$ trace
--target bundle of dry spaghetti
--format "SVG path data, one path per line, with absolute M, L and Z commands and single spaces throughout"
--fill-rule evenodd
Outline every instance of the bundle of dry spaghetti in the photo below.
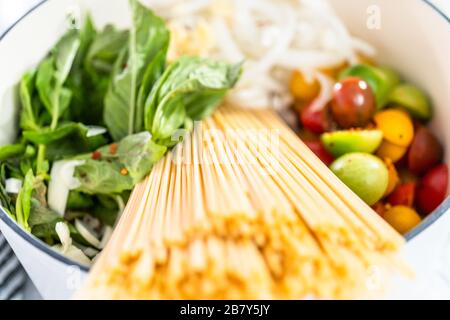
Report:
M 385 275 L 401 265 L 395 255 L 404 242 L 403 238 L 335 177 L 279 118 L 273 110 L 246 110 L 223 106 L 191 134 L 154 167 L 150 175 L 136 187 L 108 245 L 95 265 L 77 298 L 150 299 L 294 299 L 307 297 L 326 298 L 366 297 L 385 281 Z

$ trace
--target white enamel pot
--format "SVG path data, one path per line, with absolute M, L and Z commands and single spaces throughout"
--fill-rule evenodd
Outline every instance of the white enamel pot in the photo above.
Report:
M 432 98 L 435 109 L 435 115 L 431 127 L 446 147 L 445 162 L 450 165 L 450 19 L 425 0 L 330 0 L 352 33 L 370 42 L 378 49 L 380 61 L 400 71 L 403 77 L 425 89 Z M 127 26 L 129 22 L 128 0 L 47 0 L 41 2 L 23 17 L 4 34 L 0 36 L 0 145 L 13 141 L 16 135 L 17 109 L 17 84 L 22 74 L 31 67 L 37 64 L 62 34 L 66 27 L 68 13 L 79 13 L 89 9 L 98 27 L 109 22 L 121 26 Z M 403 254 L 416 271 L 415 281 L 396 280 L 389 297 L 396 298 L 450 298 L 450 198 L 407 236 L 408 242 Z M 0 228 L 43 297 L 57 299 L 68 299 L 81 282 L 88 269 L 64 257 L 33 236 L 24 231 L 0 208 Z

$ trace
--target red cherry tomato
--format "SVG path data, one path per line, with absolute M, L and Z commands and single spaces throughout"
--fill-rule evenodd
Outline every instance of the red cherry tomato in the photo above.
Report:
M 424 126 L 418 127 L 408 153 L 408 166 L 411 171 L 416 174 L 420 174 L 425 172 L 431 168 L 439 162 L 441 158 L 443 153 L 443 149 L 441 145 L 435 136 Z
M 317 157 L 322 160 L 322 162 L 329 166 L 334 160 L 333 156 L 326 150 L 321 142 L 322 141 L 305 141 L 305 144 L 315 153 Z
M 448 169 L 447 165 L 443 164 L 435 167 L 428 171 L 422 180 L 417 192 L 417 200 L 418 206 L 422 209 L 425 214 L 429 214 L 439 206 L 445 199 L 447 193 L 448 181 Z
M 405 206 L 412 207 L 414 203 L 416 184 L 413 182 L 407 182 L 409 183 L 404 183 L 397 186 L 395 190 L 389 195 L 388 199 L 388 203 L 394 206 L 400 205 Z
M 363 127 L 367 125 L 373 116 L 376 110 L 375 98 L 371 87 L 363 79 L 356 77 L 349 77 L 337 83 L 334 88 L 331 109 L 333 117 L 340 126 L 344 128 L 359 127 Z
M 384 217 L 386 211 L 386 207 L 384 203 L 382 202 L 378 202 L 373 205 L 372 204 L 372 209 L 382 217 Z
M 300 118 L 302 125 L 307 129 L 316 134 L 321 134 L 329 130 L 330 125 L 328 117 L 328 111 L 327 107 L 317 110 L 312 110 L 312 104 L 309 104 L 301 111 Z

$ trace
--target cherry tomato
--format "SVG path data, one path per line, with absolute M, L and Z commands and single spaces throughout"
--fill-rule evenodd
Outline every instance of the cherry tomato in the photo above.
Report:
M 400 233 L 404 234 L 412 229 L 421 222 L 421 218 L 417 212 L 413 209 L 409 207 L 399 205 L 401 206 L 394 206 L 385 212 L 384 219 L 395 229 Z
M 317 134 L 321 134 L 328 131 L 330 126 L 330 122 L 328 116 L 328 108 L 326 107 L 316 110 L 312 109 L 313 104 L 308 104 L 310 105 L 305 106 L 301 112 L 300 117 L 301 122 L 304 127 L 312 132 Z
M 371 88 L 365 81 L 357 77 L 350 77 L 342 80 L 335 85 L 333 92 L 333 98 L 331 106 L 331 109 L 333 117 L 340 126 L 344 128 L 359 127 L 363 127 L 367 125 L 374 114 L 376 109 L 375 98 Z
M 395 189 L 390 195 L 388 198 L 388 203 L 392 205 L 392 206 L 401 205 L 405 206 L 412 207 L 414 203 L 416 184 L 413 182 L 408 182 L 399 185 Z
M 438 163 L 439 163 L 443 153 L 443 149 L 441 145 L 435 136 L 431 133 L 429 129 L 424 126 L 421 126 L 416 129 L 416 133 L 414 137 L 413 141 L 408 152 L 408 166 L 411 171 L 416 174 L 420 174 L 425 172 Z
M 316 79 L 312 79 L 309 81 L 304 77 L 302 73 L 298 71 L 294 71 L 291 78 L 290 83 L 290 90 L 292 95 L 297 99 L 303 101 L 310 101 L 314 99 L 319 94 L 320 90 L 320 83 Z
M 384 196 L 386 196 L 392 193 L 395 189 L 399 182 L 399 178 L 398 173 L 395 166 L 393 165 L 392 161 L 388 158 L 387 157 L 384 161 L 388 170 L 389 175 L 389 179 L 388 186 L 385 192 Z
M 384 215 L 386 212 L 386 205 L 382 202 L 380 201 L 376 203 L 372 206 L 372 209 L 382 217 L 384 217 Z
M 428 171 L 422 180 L 417 192 L 417 200 L 418 206 L 422 209 L 425 214 L 429 214 L 438 207 L 440 203 L 444 201 L 447 193 L 448 181 L 448 169 L 447 165 L 443 164 L 435 167 Z
M 326 150 L 321 142 L 322 141 L 307 141 L 303 142 L 314 152 L 319 159 L 328 166 L 334 161 L 334 159 L 332 155 Z

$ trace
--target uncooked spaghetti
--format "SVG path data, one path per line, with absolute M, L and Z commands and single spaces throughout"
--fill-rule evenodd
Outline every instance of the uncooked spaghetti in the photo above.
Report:
M 277 116 L 275 112 L 268 110 L 251 111 L 229 107 L 223 107 L 199 126 L 154 167 L 150 175 L 135 188 L 123 215 L 108 245 L 93 268 L 85 286 L 78 294 L 78 298 L 147 299 L 254 299 L 341 298 L 362 297 L 372 294 L 366 284 L 373 269 L 386 270 L 397 264 L 394 255 L 405 241 L 369 207 L 335 177 Z

